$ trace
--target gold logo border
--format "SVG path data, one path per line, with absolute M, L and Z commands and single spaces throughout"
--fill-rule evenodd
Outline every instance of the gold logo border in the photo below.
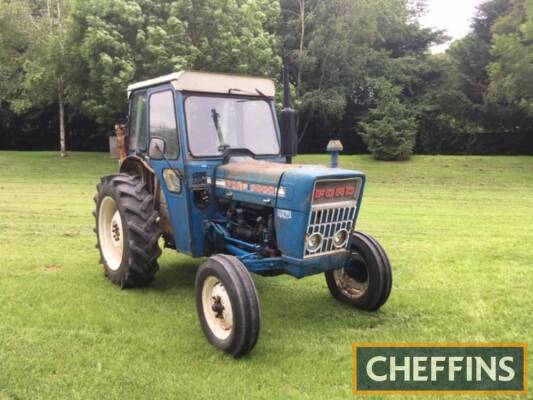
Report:
M 528 343 L 518 342 L 505 342 L 491 343 L 469 342 L 444 342 L 440 343 L 432 342 L 428 343 L 422 342 L 356 342 L 352 344 L 352 393 L 355 395 L 398 395 L 402 394 L 417 395 L 528 395 Z M 493 347 L 518 347 L 522 348 L 523 352 L 524 367 L 523 372 L 523 390 L 488 390 L 468 390 L 460 391 L 454 390 L 450 391 L 430 390 L 396 390 L 392 391 L 374 390 L 357 390 L 357 348 L 368 348 L 370 347 L 390 347 L 394 348 L 419 347 L 476 347 L 480 348 Z

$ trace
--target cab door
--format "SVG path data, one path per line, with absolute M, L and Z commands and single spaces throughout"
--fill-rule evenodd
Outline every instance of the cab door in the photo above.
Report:
M 176 113 L 175 91 L 169 85 L 148 90 L 148 116 L 149 136 L 150 140 L 156 138 L 164 140 L 164 158 L 156 160 L 152 159 L 151 164 L 161 185 L 167 205 L 171 222 L 173 227 L 176 250 L 186 254 L 191 254 L 192 247 L 189 211 L 188 191 L 186 185 L 184 163 L 184 156 L 180 151 L 179 134 Z M 179 176 L 174 175 L 173 170 L 177 171 Z

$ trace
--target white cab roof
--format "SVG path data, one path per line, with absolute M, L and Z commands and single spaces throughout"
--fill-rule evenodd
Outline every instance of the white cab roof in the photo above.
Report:
M 128 98 L 134 90 L 170 83 L 174 86 L 175 90 L 199 92 L 228 94 L 229 93 L 252 96 L 260 96 L 275 97 L 275 85 L 272 79 L 245 76 L 189 71 L 183 71 L 132 84 L 127 87 Z

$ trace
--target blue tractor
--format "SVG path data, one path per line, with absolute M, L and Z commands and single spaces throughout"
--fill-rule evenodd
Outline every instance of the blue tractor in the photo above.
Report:
M 391 290 L 392 276 L 390 264 L 385 252 L 375 239 L 355 229 L 365 184 L 365 175 L 361 172 L 321 166 L 292 164 L 296 144 L 295 113 L 290 107 L 287 73 L 284 80 L 284 105 L 279 125 L 275 108 L 275 83 L 269 79 L 185 71 L 134 84 L 128 87 L 129 113 L 127 128 L 127 156 L 121 163 L 119 174 L 103 177 L 97 187 L 95 216 L 98 247 L 106 276 L 122 288 L 140 287 L 150 283 L 158 270 L 158 258 L 161 253 L 160 244 L 193 257 L 208 257 L 198 269 L 195 282 L 197 312 L 204 334 L 212 345 L 236 357 L 249 353 L 257 343 L 261 322 L 260 304 L 251 273 L 267 276 L 286 274 L 299 278 L 324 273 L 327 285 L 334 298 L 361 310 L 376 311 L 387 301 Z

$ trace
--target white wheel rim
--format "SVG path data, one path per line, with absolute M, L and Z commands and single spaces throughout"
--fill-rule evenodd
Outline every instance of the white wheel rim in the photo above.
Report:
M 231 334 L 233 326 L 233 315 L 231 302 L 228 294 L 223 284 L 217 277 L 210 276 L 203 282 L 202 295 L 202 301 L 203 313 L 208 326 L 211 331 L 218 339 L 223 340 L 227 339 Z
M 116 203 L 114 199 L 108 196 L 103 199 L 100 205 L 98 219 L 98 233 L 101 250 L 106 263 L 109 268 L 114 271 L 118 270 L 122 262 L 123 253 L 124 249 L 122 220 Z

